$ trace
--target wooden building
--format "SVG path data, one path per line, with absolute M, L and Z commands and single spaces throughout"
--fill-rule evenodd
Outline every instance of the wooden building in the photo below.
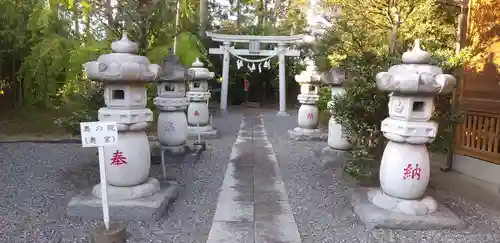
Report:
M 456 153 L 453 168 L 467 174 L 500 184 L 500 146 L 500 0 L 468 0 L 466 35 L 463 44 L 480 52 L 473 59 L 472 63 L 466 67 L 457 94 L 459 108 L 466 113 L 464 122 L 456 128 L 456 144 L 455 151 Z M 489 178 L 492 176 L 497 178 Z

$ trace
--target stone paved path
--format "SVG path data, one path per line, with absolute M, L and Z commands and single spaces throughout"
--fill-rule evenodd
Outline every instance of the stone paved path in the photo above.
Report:
M 280 174 L 280 169 L 273 148 L 267 137 L 262 117 L 253 112 L 246 115 L 242 122 L 238 136 L 232 150 L 231 156 L 221 188 L 216 210 L 207 243 L 276 243 L 280 242 L 287 243 L 301 243 L 300 237 L 291 207 L 289 203 L 285 186 Z

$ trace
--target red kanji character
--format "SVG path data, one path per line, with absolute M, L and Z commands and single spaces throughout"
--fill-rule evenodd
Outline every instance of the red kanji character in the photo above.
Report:
M 313 113 L 309 113 L 307 116 L 308 119 L 313 119 L 314 115 L 313 117 Z
M 111 159 L 112 162 L 111 165 L 116 165 L 118 166 L 123 164 L 127 164 L 126 158 L 127 157 L 123 156 L 123 153 L 117 150 L 116 151 L 113 155 Z
M 412 170 L 412 178 L 413 180 L 416 176 L 418 181 L 419 180 L 420 180 L 421 167 L 420 169 L 418 166 L 418 165 L 417 163 L 415 169 Z
M 199 116 L 199 112 L 197 111 L 195 111 L 194 114 L 194 116 Z
M 403 179 L 410 178 L 408 177 L 412 176 L 412 165 L 410 164 L 408 164 L 406 168 L 404 168 L 404 169 Z

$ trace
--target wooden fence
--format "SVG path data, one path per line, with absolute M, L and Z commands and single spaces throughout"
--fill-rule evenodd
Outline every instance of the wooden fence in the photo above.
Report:
M 495 163 L 500 164 L 500 114 L 491 114 L 480 112 L 468 111 L 463 123 L 457 127 L 456 145 L 456 153 L 466 155 Z

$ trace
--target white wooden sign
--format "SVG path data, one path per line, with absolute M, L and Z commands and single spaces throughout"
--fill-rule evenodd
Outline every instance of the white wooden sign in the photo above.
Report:
M 108 146 L 116 144 L 118 139 L 118 131 L 116 122 L 80 122 L 81 132 L 82 147 L 93 147 Z
M 108 198 L 107 197 L 107 187 L 106 170 L 104 160 L 104 146 L 108 146 L 116 144 L 118 140 L 118 131 L 116 122 L 80 122 L 81 132 L 82 147 L 98 147 L 99 161 L 100 172 L 101 188 L 101 199 L 103 207 L 103 220 L 106 228 L 108 231 L 110 226 Z

